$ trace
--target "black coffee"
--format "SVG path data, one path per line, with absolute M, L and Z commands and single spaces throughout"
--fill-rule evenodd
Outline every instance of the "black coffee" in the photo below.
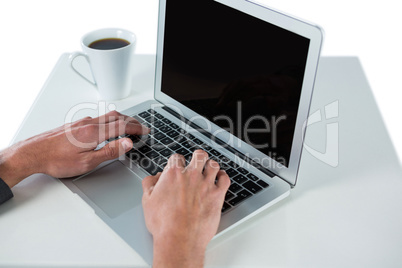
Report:
M 116 49 L 124 47 L 130 44 L 127 40 L 122 39 L 118 38 L 105 38 L 107 39 L 103 39 L 97 40 L 93 42 L 89 45 L 89 47 L 94 49 L 105 50 Z

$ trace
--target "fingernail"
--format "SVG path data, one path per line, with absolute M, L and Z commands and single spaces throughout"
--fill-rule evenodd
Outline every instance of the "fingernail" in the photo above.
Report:
M 123 148 L 126 152 L 127 150 L 131 149 L 132 145 L 130 141 L 131 140 L 125 139 L 123 139 L 121 143 L 123 147 Z

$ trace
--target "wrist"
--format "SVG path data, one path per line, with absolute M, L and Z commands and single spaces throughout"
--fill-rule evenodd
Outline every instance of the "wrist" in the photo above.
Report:
M 191 241 L 187 239 L 181 237 L 175 236 L 175 233 L 170 233 L 168 236 L 154 237 L 154 255 L 153 266 L 154 268 L 163 267 L 203 267 L 204 260 L 206 247 L 197 243 L 197 241 Z
M 24 153 L 24 146 L 22 142 L 20 142 L 0 152 L 0 176 L 7 185 L 11 188 L 27 177 L 37 172 L 34 157 L 28 153 Z

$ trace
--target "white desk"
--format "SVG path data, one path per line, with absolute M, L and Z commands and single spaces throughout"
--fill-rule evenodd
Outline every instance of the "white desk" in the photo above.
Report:
M 328 119 L 328 123 L 338 123 L 339 165 L 335 168 L 324 163 L 307 152 L 303 153 L 298 184 L 291 192 L 290 197 L 232 231 L 217 245 L 206 253 L 206 265 L 213 267 L 254 267 L 258 266 L 323 267 L 401 267 L 402 260 L 402 173 L 394 150 L 359 62 L 356 58 L 322 58 L 312 105 L 312 112 L 338 100 L 339 117 Z M 30 266 L 51 267 L 86 266 L 127 267 L 145 265 L 140 257 L 100 220 L 80 198 L 71 199 L 71 192 L 61 183 L 45 175 L 34 175 L 13 188 L 15 197 L 0 207 L 0 266 Z M 94 89 L 72 72 L 68 66 L 67 55 L 63 55 L 47 83 L 46 89 L 42 91 L 16 136 L 15 141 L 63 124 L 68 111 L 77 104 L 85 102 L 97 102 Z M 139 55 L 136 60 L 133 95 L 115 104 L 119 110 L 141 101 L 152 95 L 154 57 L 149 55 Z M 319 122 L 311 125 L 307 132 L 306 144 L 320 151 L 325 151 L 326 124 Z M 96 111 L 87 109 L 79 112 L 77 118 L 86 114 L 97 116 Z

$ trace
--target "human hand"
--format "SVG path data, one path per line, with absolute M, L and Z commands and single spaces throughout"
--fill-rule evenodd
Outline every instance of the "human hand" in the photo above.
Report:
M 112 111 L 102 116 L 95 118 L 88 117 L 75 122 L 38 135 L 24 141 L 17 143 L 4 151 L 0 152 L 0 177 L 11 187 L 15 185 L 23 179 L 34 173 L 44 173 L 59 178 L 75 176 L 88 172 L 106 160 L 111 160 L 116 158 L 128 151 L 132 148 L 133 144 L 131 140 L 127 138 L 116 140 L 109 143 L 100 150 L 94 150 L 97 145 L 110 138 L 113 138 L 126 133 L 136 135 L 145 134 L 149 133 L 149 129 L 141 125 L 136 119 L 121 114 L 115 111 Z
M 143 179 L 143 202 L 144 214 L 147 227 L 154 238 L 154 267 L 202 267 L 206 246 L 216 233 L 219 224 L 224 198 L 231 181 L 225 171 L 219 169 L 219 164 L 212 160 L 208 160 L 208 154 L 201 150 L 196 150 L 189 164 L 186 168 L 184 156 L 176 154 L 171 156 L 163 172 Z

